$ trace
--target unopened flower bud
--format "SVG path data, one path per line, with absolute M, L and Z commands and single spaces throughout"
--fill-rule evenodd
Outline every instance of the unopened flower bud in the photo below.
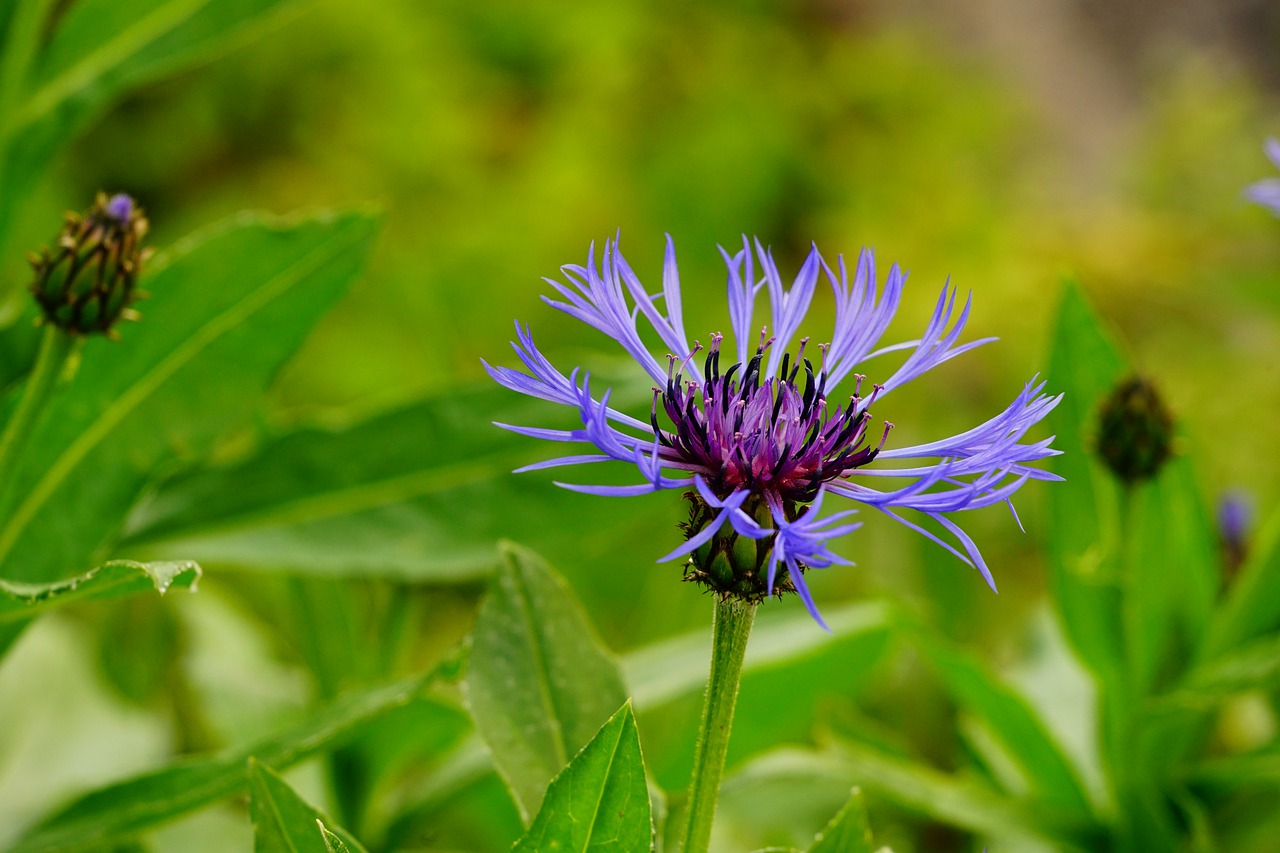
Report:
M 1171 455 L 1173 432 L 1172 418 L 1153 385 L 1142 378 L 1133 377 L 1122 381 L 1103 402 L 1100 410 L 1097 444 L 1098 453 L 1111 471 L 1128 486 L 1155 476 Z
M 142 211 L 130 196 L 99 194 L 92 208 L 83 215 L 70 212 L 52 250 L 46 249 L 30 257 L 36 278 L 31 288 L 48 322 L 71 333 L 85 335 L 97 332 L 115 336 L 114 326 L 120 319 L 137 319 L 130 306 L 139 296 L 136 283 L 143 264 L 152 252 L 139 245 L 150 227 Z

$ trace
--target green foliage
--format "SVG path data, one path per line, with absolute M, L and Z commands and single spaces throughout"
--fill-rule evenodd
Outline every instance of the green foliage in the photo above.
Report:
M 581 501 L 548 491 L 545 483 L 513 483 L 509 471 L 530 460 L 530 446 L 522 437 L 494 428 L 476 428 L 495 420 L 534 421 L 539 417 L 536 401 L 516 402 L 504 388 L 487 385 L 460 389 L 333 429 L 303 428 L 268 437 L 250 457 L 234 465 L 202 470 L 169 481 L 133 515 L 122 548 L 149 555 L 195 554 L 222 565 L 320 575 L 382 577 L 410 582 L 449 583 L 479 579 L 494 569 L 494 543 L 503 537 L 524 541 L 550 529 L 563 542 L 575 535 L 558 522 L 571 511 L 586 525 L 607 525 L 612 514 L 608 504 Z
M 1066 394 L 1053 422 L 1061 482 L 1020 507 L 1030 535 L 1018 545 L 973 522 L 1002 586 L 1000 598 L 970 595 L 966 574 L 940 575 L 871 523 L 845 543 L 861 567 L 813 575 L 832 634 L 822 633 L 792 599 L 765 603 L 748 650 L 713 844 L 724 850 L 871 851 L 870 825 L 901 849 L 1269 850 L 1280 830 L 1276 700 L 1280 693 L 1280 515 L 1271 514 L 1234 579 L 1222 573 L 1202 483 L 1242 477 L 1274 493 L 1275 432 L 1254 427 L 1278 400 L 1265 370 L 1277 303 L 1275 234 L 1237 209 L 1238 186 L 1267 167 L 1255 147 L 1269 108 L 1244 85 L 1216 79 L 1168 81 L 1127 180 L 1143 197 L 1091 205 L 1045 180 L 1051 135 L 993 72 L 896 20 L 813 4 L 698 7 L 667 28 L 668 9 L 633 2 L 548 9 L 517 3 L 374 4 L 357 16 L 340 0 L 13 0 L 0 4 L 0 513 L 0 664 L 40 651 L 15 639 L 36 618 L 96 645 L 82 690 L 149 732 L 156 749 L 113 777 L 99 772 L 94 740 L 68 733 L 0 749 L 0 787 L 61 788 L 0 835 L 15 850 L 223 850 L 229 841 L 204 826 L 238 826 L 261 849 L 358 853 L 362 846 L 274 772 L 305 760 L 329 813 L 377 850 L 643 849 L 678 832 L 707 664 L 706 600 L 653 558 L 673 547 L 680 508 L 663 496 L 621 504 L 555 490 L 544 475 L 509 476 L 540 450 L 490 421 L 576 428 L 483 380 L 480 357 L 501 361 L 511 317 L 533 320 L 542 342 L 572 363 L 609 364 L 573 348 L 599 342 L 552 312 L 535 318 L 538 278 L 621 224 L 645 282 L 653 280 L 661 230 L 676 235 L 695 338 L 724 326 L 707 297 L 724 286 L 715 245 L 757 231 L 785 263 L 817 241 L 850 252 L 866 241 L 935 284 L 949 273 L 997 311 L 975 317 L 970 333 L 1007 338 L 980 378 L 955 367 L 934 400 L 907 389 L 890 401 L 898 436 L 968 424 L 1023 374 L 1053 301 L 1043 298 L 1045 265 L 1080 267 L 1185 425 L 1157 479 L 1124 487 L 1096 461 L 1098 404 L 1132 367 L 1077 285 L 1066 287 L 1053 320 L 1048 389 Z M 113 343 L 36 332 L 17 241 L 53 236 L 59 208 L 82 208 L 98 189 L 137 192 L 169 247 L 144 272 L 143 321 Z M 283 209 L 374 196 L 389 206 L 388 231 L 375 249 L 376 218 L 364 212 L 237 216 L 180 238 L 189 227 L 246 206 Z M 14 680 L 6 668 L 0 724 L 55 701 Z M 1040 536 L 1046 538 L 1047 599 L 1071 653 L 1038 633 Z M 188 71 L 306 7 L 310 13 L 204 74 Z M 1044 682 L 1081 684 L 1083 716 L 1065 719 Z M 206 567 L 204 601 L 226 612 L 211 630 L 199 598 L 150 595 L 194 582 Z M 464 690 L 442 682 L 455 663 L 437 664 L 470 631 Z M 612 399 L 648 404 L 649 383 L 622 381 Z M 1235 355 L 1186 345 L 1197 332 L 1232 340 Z M 1088 119 L 1071 114 L 1077 147 L 1095 150 Z M 50 782 L 9 772 L 45 764 Z M 903 294 L 925 305 L 932 285 Z
M 981 727 L 985 736 L 1000 744 L 1002 751 L 1016 766 L 1033 799 L 1042 801 L 1045 806 L 1086 817 L 1090 807 L 1076 772 L 1043 722 L 1025 700 L 1015 690 L 1003 684 L 980 662 L 922 631 L 917 647 L 925 659 L 937 672 L 949 696 L 968 717 Z
M 863 795 L 859 789 L 854 788 L 847 804 L 839 811 L 819 834 L 812 845 L 808 849 L 808 853 L 873 853 L 873 839 Z
M 512 789 L 516 802 L 527 816 L 536 813 L 548 783 L 627 698 L 615 660 L 594 640 L 594 632 L 562 581 L 536 554 L 505 544 L 491 590 L 480 610 L 473 635 L 466 685 L 469 706 L 480 734 L 485 738 L 498 769 Z
M 84 795 L 28 831 L 11 850 L 15 852 L 97 850 L 128 841 L 140 833 L 245 790 L 249 782 L 249 759 L 284 769 L 322 749 L 328 749 L 417 696 L 436 675 L 432 674 L 348 696 L 311 713 L 300 723 L 265 740 L 218 755 L 181 760 L 172 765 Z
M 128 331 L 124 348 L 101 338 L 86 341 L 76 375 L 48 404 L 32 428 L 32 437 L 14 473 L 14 499 L 3 510 L 4 523 L 0 527 L 0 565 L 10 577 L 44 581 L 67 575 L 113 544 L 130 508 L 160 466 L 207 455 L 217 440 L 252 415 L 251 403 L 321 315 L 340 297 L 364 263 L 376 222 L 367 215 L 349 214 L 287 223 L 241 218 L 181 244 L 168 256 L 159 257 L 146 284 L 155 291 L 148 308 L 149 320 Z M 58 525 L 41 524 L 57 508 Z
M 43 584 L 33 584 L 0 580 L 0 657 L 23 626 L 42 613 L 74 602 L 118 597 L 153 589 L 162 595 L 174 587 L 194 589 L 200 575 L 200 568 L 193 562 L 141 563 L 126 561 L 112 561 L 75 578 Z
M 628 703 L 613 716 L 552 781 L 540 808 L 528 831 L 512 849 L 521 853 L 541 853 L 545 851 L 641 851 L 650 849 L 653 835 L 646 778 L 634 716 Z
M 280 775 L 254 758 L 249 758 L 249 779 L 250 811 L 254 827 L 254 853 L 333 853 L 338 850 L 347 853 L 364 853 L 364 848 L 352 837 L 300 797 Z

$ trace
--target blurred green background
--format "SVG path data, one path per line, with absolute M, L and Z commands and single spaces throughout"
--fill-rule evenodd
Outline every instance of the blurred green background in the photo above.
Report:
M 270 29 L 223 58 L 129 98 L 87 132 L 42 194 L 47 216 L 26 219 L 20 246 L 45 242 L 58 213 L 99 189 L 133 191 L 149 209 L 158 246 L 244 207 L 277 211 L 375 201 L 385 210 L 384 230 L 372 269 L 278 384 L 280 410 L 373 409 L 480 378 L 480 357 L 508 364 L 512 319 L 527 321 L 560 364 L 592 363 L 582 348 L 614 350 L 595 333 L 541 305 L 542 277 L 584 259 L 588 244 L 621 231 L 624 252 L 647 280 L 657 281 L 664 231 L 676 238 L 693 337 L 724 328 L 722 263 L 715 247 L 757 234 L 793 273 L 811 239 L 829 256 L 873 246 L 883 267 L 897 261 L 912 273 L 896 337 L 916 335 L 946 277 L 976 300 L 969 333 L 1003 338 L 907 390 L 876 414 L 898 423 L 895 442 L 942 433 L 996 410 L 1043 364 L 1046 327 L 1063 273 L 1075 273 L 1186 426 L 1181 451 L 1196 458 L 1208 490 L 1244 486 L 1266 507 L 1277 498 L 1280 432 L 1264 426 L 1280 400 L 1280 224 L 1241 198 L 1241 187 L 1272 172 L 1260 142 L 1279 131 L 1280 17 L 1268 4 L 1164 4 L 1181 16 L 1059 2 L 1034 11 L 1012 2 L 898 5 L 849 2 L 674 4 L 380 3 L 367 8 L 323 1 L 294 4 Z M 1031 579 L 1005 570 L 1014 587 Z
M 915 337 L 947 278 L 975 300 L 969 335 L 1002 338 L 898 392 L 874 413 L 897 424 L 895 444 L 961 431 L 1003 407 L 1046 362 L 1046 339 L 1063 275 L 1075 275 L 1146 374 L 1163 390 L 1181 425 L 1179 453 L 1193 458 L 1207 495 L 1244 487 L 1264 511 L 1280 499 L 1280 436 L 1268 414 L 1280 410 L 1280 221 L 1240 197 L 1244 185 L 1272 174 L 1261 141 L 1280 132 L 1280 8 L 1264 0 L 1223 2 L 935 2 L 551 3 L 316 0 L 296 3 L 229 55 L 134 94 L 91 127 L 45 182 L 18 229 L 17 245 L 35 247 L 51 238 L 64 208 L 82 208 L 97 190 L 132 192 L 149 211 L 157 246 L 246 207 L 276 211 L 377 202 L 385 226 L 370 270 L 279 379 L 268 418 L 286 422 L 344 419 L 485 380 L 480 358 L 511 365 L 512 320 L 526 321 L 556 364 L 619 367 L 611 343 L 539 302 L 561 263 L 584 263 L 588 246 L 620 231 L 624 251 L 645 282 L 658 282 L 664 231 L 676 238 L 691 337 L 725 329 L 724 269 L 716 248 L 758 234 L 792 275 L 813 240 L 829 259 L 873 246 L 883 271 L 898 261 L 911 275 L 891 340 Z M 998 665 L 1020 659 L 1043 600 L 1041 483 L 1019 496 L 1027 536 L 998 508 L 964 519 L 1002 586 L 997 600 L 973 573 L 908 531 L 876 517 L 840 547 L 860 565 L 823 574 L 813 585 L 820 604 L 886 590 L 916 602 L 948 633 L 984 647 Z M 531 542 L 568 576 L 608 644 L 619 649 L 705 624 L 708 604 L 670 568 L 651 565 L 684 509 L 672 494 L 618 503 L 618 513 L 636 514 L 637 542 L 605 542 L 553 533 Z M 6 282 L 24 282 L 19 258 L 3 262 Z M 543 426 L 568 424 L 550 405 Z M 927 733 L 928 718 L 903 725 Z

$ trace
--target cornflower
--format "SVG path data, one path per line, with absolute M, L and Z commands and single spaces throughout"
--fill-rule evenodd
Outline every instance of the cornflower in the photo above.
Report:
M 668 235 L 661 293 L 648 291 L 612 240 L 606 242 L 598 264 L 594 243 L 585 264 L 561 267 L 566 281 L 546 280 L 560 296 L 543 300 L 615 340 L 656 383 L 647 419 L 611 407 L 609 389 L 595 397 L 588 372 L 577 367 L 566 376 L 539 351 L 529 327 L 516 322 L 515 352 L 527 372 L 484 363 L 492 378 L 511 390 L 576 409 L 583 427 L 564 430 L 498 423 L 515 433 L 555 442 L 590 445 L 587 452 L 559 456 L 517 470 L 622 462 L 635 466 L 641 482 L 624 486 L 556 483 L 564 488 L 597 495 L 630 496 L 668 489 L 684 490 L 691 505 L 686 542 L 659 561 L 688 556 L 686 576 L 726 597 L 754 603 L 772 595 L 795 590 L 818 623 L 826 627 L 807 586 L 806 571 L 849 562 L 828 549 L 828 543 L 861 526 L 847 521 L 853 508 L 819 519 L 818 512 L 828 494 L 870 507 L 930 539 L 979 572 L 994 591 L 995 581 L 976 544 L 949 515 L 1005 502 L 1027 481 L 1061 479 L 1032 464 L 1057 453 L 1050 438 L 1024 443 L 1025 434 L 1059 403 L 1034 376 L 1004 410 L 970 430 L 928 443 L 897 447 L 888 443 L 893 423 L 874 426 L 871 411 L 894 391 L 945 362 L 995 338 L 958 342 L 970 313 L 969 298 L 957 312 L 957 290 L 945 284 L 925 330 L 918 339 L 878 345 L 898 307 L 906 277 L 895 263 L 880 286 L 871 250 L 862 250 L 851 281 L 842 255 L 833 271 L 814 245 L 790 287 L 785 287 L 771 251 L 746 239 L 734 254 L 720 249 L 727 267 L 728 311 L 733 341 L 717 332 L 691 346 L 684 328 L 679 276 L 673 240 Z M 826 281 L 835 299 L 834 326 L 830 341 L 813 347 L 807 337 L 794 340 L 821 283 Z M 887 353 L 906 353 L 905 360 L 882 381 L 869 384 L 862 365 Z M 757 332 L 755 309 L 761 290 L 767 292 L 772 322 Z M 642 337 L 641 320 L 650 327 L 666 352 L 655 353 Z M 905 510 L 937 523 L 937 533 L 902 515 Z

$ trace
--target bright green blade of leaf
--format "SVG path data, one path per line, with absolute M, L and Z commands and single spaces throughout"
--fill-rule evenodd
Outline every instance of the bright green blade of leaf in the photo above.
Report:
M 334 848 L 327 838 L 333 837 L 345 850 L 364 853 L 364 848 L 348 833 L 300 797 L 280 775 L 254 758 L 250 758 L 248 765 L 248 782 L 250 798 L 250 813 L 254 829 L 254 853 L 329 853 Z M 330 832 L 326 824 L 335 828 Z
M 324 840 L 327 853 L 352 853 L 352 849 L 345 844 L 340 836 L 331 831 L 318 820 L 317 823 L 322 836 Z M 358 850 L 361 848 L 354 848 Z
M 46 853 L 109 849 L 163 823 L 246 790 L 249 757 L 275 767 L 285 768 L 319 751 L 339 745 L 359 729 L 409 702 L 436 677 L 437 670 L 419 677 L 345 697 L 319 709 L 293 727 L 263 741 L 217 755 L 182 760 L 164 768 L 88 793 L 27 832 L 9 853 Z
M 1097 849 L 1090 836 L 1094 826 L 1048 806 L 1038 806 L 1031 810 L 1022 803 L 998 794 L 976 779 L 951 776 L 912 760 L 889 754 L 869 745 L 850 741 L 839 741 L 831 746 L 831 755 L 848 775 L 849 780 L 871 793 L 890 799 L 902 807 L 937 821 L 974 832 L 1055 844 L 1061 849 Z
M 132 553 L 197 555 L 206 562 L 245 568 L 265 567 L 308 574 L 382 576 L 415 581 L 445 582 L 474 579 L 493 570 L 496 541 L 503 539 L 567 540 L 581 528 L 615 530 L 620 520 L 609 502 L 589 502 L 535 478 L 512 477 L 511 470 L 536 458 L 541 451 L 526 438 L 490 425 L 494 419 L 533 424 L 545 419 L 545 402 L 520 397 L 488 381 L 336 430 L 306 429 L 269 440 L 249 458 L 234 466 L 202 471 L 168 484 L 132 516 L 125 545 Z M 574 526 L 561 521 L 572 515 Z
M 0 195 L 0 246 L 4 246 L 9 218 L 59 150 L 90 121 L 134 87 L 210 58 L 235 40 L 246 38 L 272 14 L 290 0 L 81 0 L 67 7 L 45 48 L 37 58 L 25 86 L 25 97 L 11 105 L 0 128 L 0 172 L 6 192 Z
M 26 621 L 50 609 L 80 601 L 117 597 L 152 590 L 163 594 L 173 587 L 194 587 L 201 574 L 199 566 L 192 562 L 142 563 L 127 561 L 112 561 L 71 579 L 44 584 L 31 584 L 0 579 L 0 624 Z
M 363 266 L 377 222 L 366 214 L 341 214 L 282 223 L 245 217 L 180 243 L 144 280 L 154 296 L 145 303 L 143 322 L 125 328 L 119 343 L 100 338 L 87 340 L 76 376 L 51 400 L 35 426 L 18 470 L 13 506 L 0 511 L 0 566 L 9 578 L 44 581 L 57 578 L 91 562 L 93 555 L 111 548 L 131 505 L 162 463 L 199 460 L 218 438 L 250 418 L 267 384 L 321 316 L 334 305 Z
M 553 850 L 568 853 L 623 851 L 637 853 L 651 849 L 653 834 L 647 783 L 634 716 L 629 702 L 611 718 L 551 783 L 530 829 L 512 848 L 519 853 L 542 853 Z
M 48 610 L 74 602 L 123 596 L 151 590 L 164 594 L 172 587 L 194 588 L 201 572 L 199 566 L 190 561 L 178 562 L 140 563 L 128 561 L 112 561 L 71 579 L 44 584 L 32 584 L 0 580 L 0 656 L 4 652 L 28 622 Z
M 1199 655 L 1200 660 L 1212 659 L 1238 644 L 1280 627 L 1280 511 L 1270 517 L 1258 536 L 1239 575 L 1231 585 L 1224 603 L 1213 612 Z
M 1215 535 L 1199 496 L 1199 490 L 1188 459 L 1173 459 L 1161 471 L 1155 480 L 1132 487 L 1124 530 L 1125 620 L 1131 688 L 1141 696 L 1168 685 L 1186 666 L 1207 627 L 1218 587 L 1218 555 Z
M 1126 361 L 1102 327 L 1077 284 L 1067 282 L 1060 302 L 1046 378 L 1051 388 L 1065 396 L 1049 417 L 1050 428 L 1056 435 L 1055 445 L 1063 454 L 1053 460 L 1053 470 L 1066 480 L 1046 491 L 1050 505 L 1049 537 L 1052 596 L 1071 644 L 1083 660 L 1106 681 L 1114 684 L 1122 667 L 1121 602 L 1115 550 L 1119 523 L 1117 485 L 1096 460 L 1092 449 L 1094 424 L 1099 402 L 1126 370 Z
M 949 645 L 942 640 L 919 631 L 917 635 L 917 649 L 939 675 L 949 694 L 959 707 L 980 721 L 987 734 L 998 741 L 1006 754 L 1016 762 L 1023 782 L 1035 797 L 1062 809 L 1087 815 L 1090 809 L 1089 802 L 1077 775 L 1059 745 L 1025 699 L 1009 686 L 1003 683 L 979 660 Z
M 819 834 L 807 853 L 873 853 L 873 838 L 861 789 L 854 788 L 848 801 Z
M 489 746 L 496 768 L 508 783 L 525 816 L 535 813 L 549 782 L 593 736 L 627 698 L 616 663 L 601 643 L 561 578 L 540 557 L 518 546 L 503 544 L 499 567 L 477 618 L 465 687 L 477 729 Z

